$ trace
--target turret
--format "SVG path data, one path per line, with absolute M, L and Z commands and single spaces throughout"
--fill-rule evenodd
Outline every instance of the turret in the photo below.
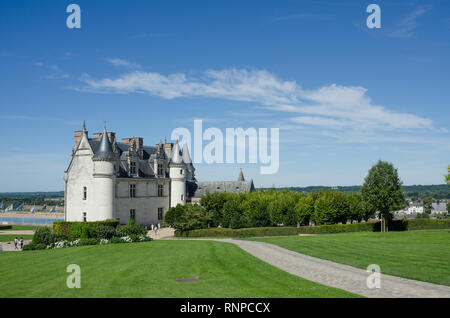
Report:
M 187 145 L 188 144 L 184 144 L 183 146 L 182 155 L 183 161 L 186 165 L 186 179 L 189 181 L 194 181 L 195 179 L 195 169 L 192 163 L 192 162 Z
M 96 218 L 102 220 L 113 218 L 114 196 L 115 198 L 114 190 L 115 178 L 114 163 L 116 159 L 116 156 L 114 152 L 105 127 L 100 143 L 100 145 L 93 157 L 94 165 L 94 197 L 96 204 Z
M 154 163 L 154 167 L 153 168 L 155 176 L 159 178 L 165 178 L 166 176 L 166 165 L 167 159 L 165 151 L 164 151 L 162 142 L 160 140 L 160 143 L 156 145 L 157 149 L 155 157 L 153 163 Z
M 171 189 L 170 206 L 173 207 L 179 204 L 185 205 L 186 201 L 186 165 L 183 161 L 178 140 L 172 150 L 172 155 L 169 164 L 169 174 L 171 181 Z

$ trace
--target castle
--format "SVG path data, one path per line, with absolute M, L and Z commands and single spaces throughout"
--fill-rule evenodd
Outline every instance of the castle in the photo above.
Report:
M 103 133 L 95 133 L 90 139 L 84 122 L 83 129 L 74 133 L 74 144 L 71 161 L 64 175 L 65 187 L 65 208 L 64 213 L 66 221 L 97 221 L 109 219 L 119 219 L 122 224 L 126 223 L 131 218 L 135 219 L 139 224 L 146 225 L 163 223 L 165 214 L 169 208 L 178 204 L 193 203 L 199 203 L 201 196 L 207 193 L 222 192 L 236 192 L 245 193 L 254 191 L 254 185 L 252 180 L 246 181 L 241 170 L 237 181 L 203 182 L 197 181 L 195 177 L 195 169 L 191 161 L 188 148 L 185 144 L 182 150 L 178 143 L 161 142 L 155 146 L 145 146 L 141 137 L 124 138 L 118 143 L 115 132 L 107 132 L 105 128 Z

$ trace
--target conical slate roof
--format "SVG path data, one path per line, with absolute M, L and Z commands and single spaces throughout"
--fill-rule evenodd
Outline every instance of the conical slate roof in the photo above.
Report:
M 183 153 L 183 161 L 187 164 L 192 164 L 192 162 L 187 145 L 186 142 L 183 146 L 182 155 Z
M 177 141 L 172 151 L 172 153 L 170 161 L 171 164 L 182 164 L 183 160 L 182 161 L 182 157 L 180 153 L 180 147 Z
M 238 181 L 245 181 L 244 176 L 242 170 L 241 168 L 240 173 L 238 177 Z
M 103 132 L 101 142 L 100 140 L 100 145 L 98 149 L 93 157 L 95 159 L 100 159 L 104 160 L 113 159 L 115 158 L 115 155 L 112 149 L 112 145 L 111 144 L 105 127 Z

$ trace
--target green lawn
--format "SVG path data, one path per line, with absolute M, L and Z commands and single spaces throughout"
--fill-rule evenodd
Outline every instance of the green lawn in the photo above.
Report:
M 33 237 L 33 235 L 16 235 L 4 234 L 0 234 L 0 242 L 9 242 L 13 241 L 16 237 L 20 240 L 21 236 L 23 239 L 24 240 L 31 240 Z
M 78 247 L 53 250 L 14 252 L 0 252 L 0 298 L 7 297 L 228 297 L 357 297 L 348 292 L 314 283 L 286 273 L 248 254 L 232 244 L 208 241 L 177 241 L 154 241 L 150 242 Z M 81 289 L 70 289 L 66 287 L 66 280 L 69 274 L 65 268 L 70 264 L 78 264 L 81 268 Z M 192 282 L 176 282 L 176 280 L 198 277 L 200 281 Z
M 314 236 L 301 236 L 254 238 L 248 239 L 271 243 L 293 251 L 345 264 L 364 269 L 370 264 L 377 264 L 381 266 L 381 273 L 450 286 L 450 230 L 424 230 L 422 231 L 412 231 L 379 233 L 369 232 L 326 234 Z

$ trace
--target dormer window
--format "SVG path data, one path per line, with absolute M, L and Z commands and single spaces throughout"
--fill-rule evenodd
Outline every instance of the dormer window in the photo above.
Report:
M 163 166 L 162 164 L 158 164 L 158 167 L 157 172 L 158 176 L 163 176 Z
M 135 175 L 136 173 L 136 162 L 131 162 L 130 165 L 130 174 Z

